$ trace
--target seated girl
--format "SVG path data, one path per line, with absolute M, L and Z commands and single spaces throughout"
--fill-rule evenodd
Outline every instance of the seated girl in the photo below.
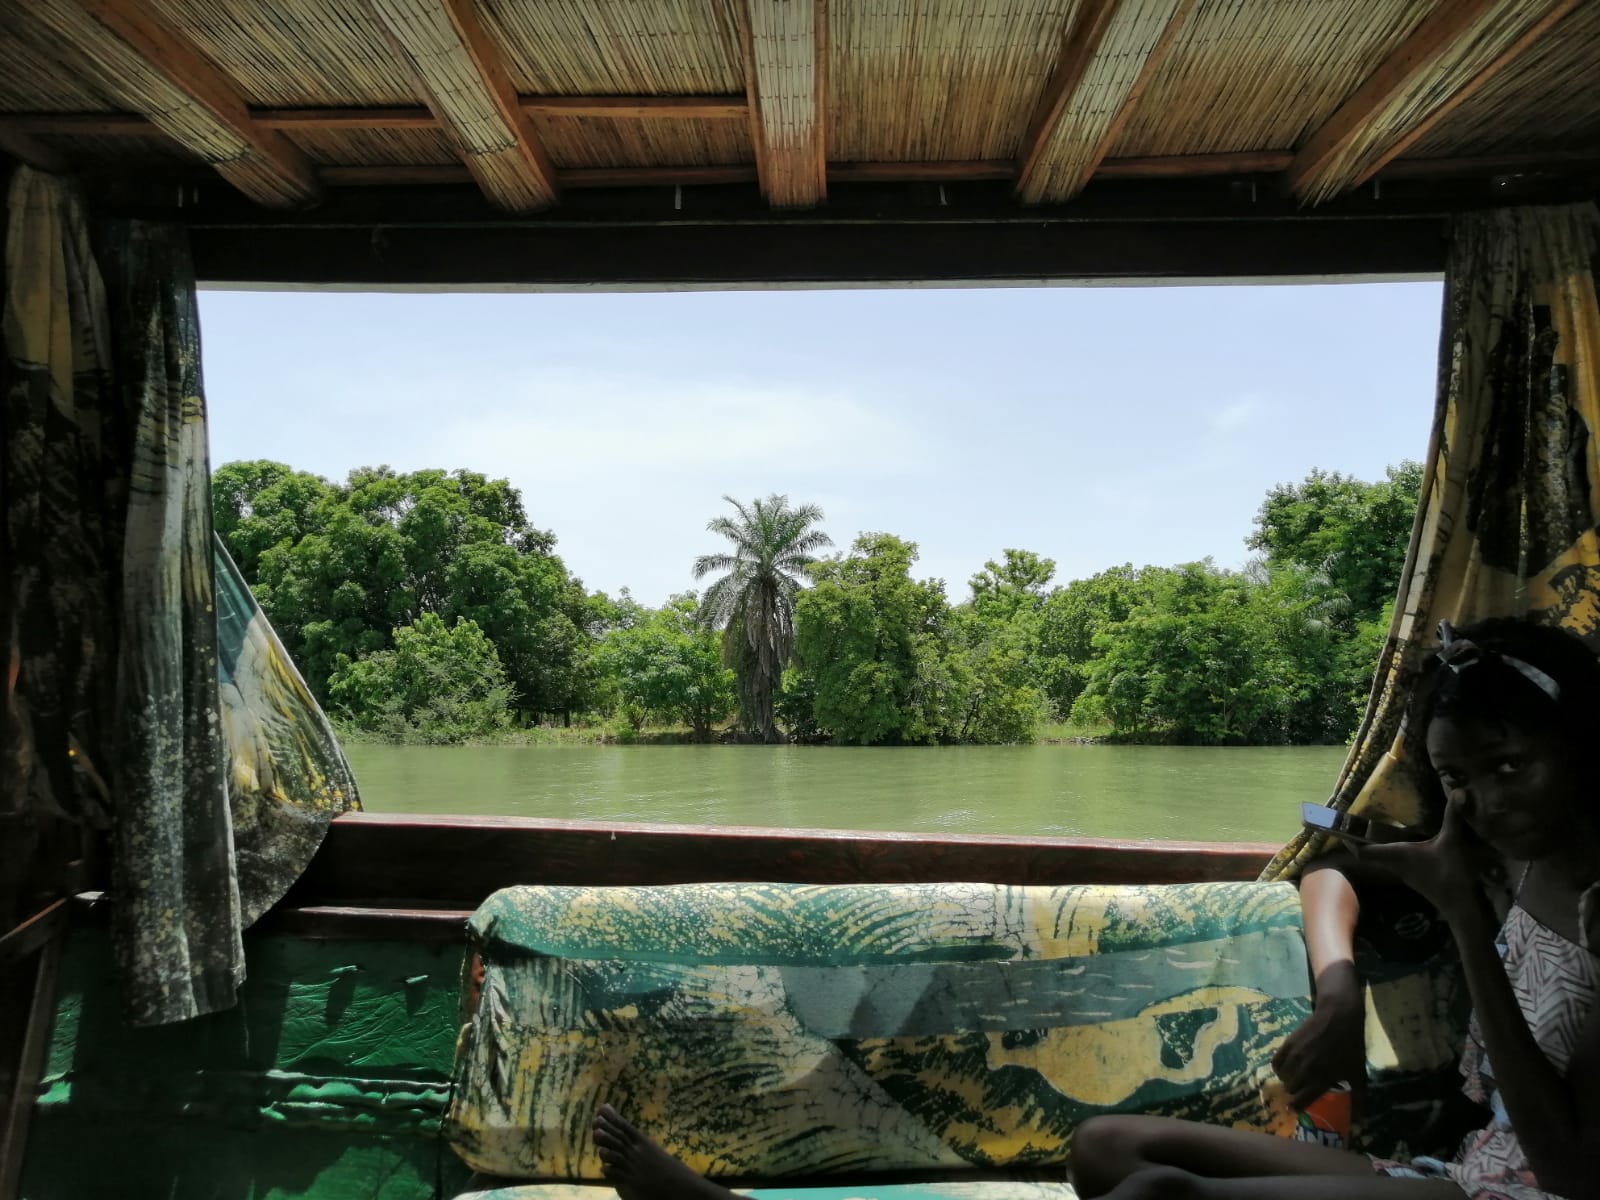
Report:
M 1592 933 L 1600 945 L 1600 913 L 1593 912 L 1600 878 L 1600 798 L 1590 795 L 1587 758 L 1600 739 L 1600 666 L 1579 641 L 1564 632 L 1523 622 L 1493 621 L 1457 633 L 1444 626 L 1437 662 L 1414 697 L 1412 719 L 1425 724 L 1428 756 L 1444 794 L 1443 827 L 1430 841 L 1359 849 L 1360 864 L 1389 871 L 1436 905 L 1457 943 L 1474 1006 L 1474 1020 L 1462 1063 L 1466 1093 L 1489 1108 L 1489 1124 L 1466 1139 L 1450 1163 L 1424 1159 L 1402 1164 L 1256 1133 L 1156 1118 L 1117 1116 L 1086 1121 L 1073 1142 L 1072 1175 L 1082 1197 L 1356 1198 L 1413 1196 L 1455 1200 L 1543 1200 L 1600 1196 L 1600 960 L 1587 947 Z M 1320 872 L 1305 879 L 1307 935 L 1319 986 L 1318 1014 L 1279 1056 L 1278 1069 L 1302 1102 L 1339 1078 L 1360 1077 L 1359 989 L 1347 956 L 1354 894 L 1337 872 Z M 1509 907 L 1496 904 L 1499 877 L 1510 882 Z

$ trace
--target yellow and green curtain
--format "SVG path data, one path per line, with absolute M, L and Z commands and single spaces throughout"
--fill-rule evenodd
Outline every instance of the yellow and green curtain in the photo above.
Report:
M 1527 615 L 1572 629 L 1600 653 L 1600 312 L 1595 273 L 1600 256 L 1600 208 L 1589 204 L 1503 209 L 1461 215 L 1454 220 L 1446 273 L 1437 409 L 1424 471 L 1422 499 L 1390 632 L 1379 662 L 1372 698 L 1330 803 L 1339 808 L 1413 824 L 1432 820 L 1411 780 L 1411 768 L 1422 759 L 1421 731 L 1405 727 L 1404 708 L 1444 618 L 1459 624 L 1498 615 Z M 1322 849 L 1322 836 L 1301 835 L 1272 860 L 1265 878 L 1287 878 Z
M 60 821 L 105 832 L 110 851 L 115 943 L 129 1017 L 140 1025 L 178 1020 L 230 1006 L 244 972 L 241 929 L 281 897 L 314 853 L 332 816 L 357 804 L 354 784 L 328 724 L 213 536 L 195 282 L 182 230 L 136 221 L 92 227 L 72 186 L 21 167 L 12 178 L 7 202 L 4 331 L 5 399 L 0 487 L 6 565 L 0 612 L 7 667 L 0 751 L 6 769 L 0 819 L 9 846 L 0 880 L 20 877 L 43 828 Z

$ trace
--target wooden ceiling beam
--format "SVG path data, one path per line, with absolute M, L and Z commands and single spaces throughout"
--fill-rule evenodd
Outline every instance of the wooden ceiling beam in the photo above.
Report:
M 1351 186 L 1360 186 L 1404 154 L 1464 103 L 1502 73 L 1579 6 L 1582 0 L 1559 0 L 1550 10 L 1532 24 L 1518 38 L 1464 84 L 1437 104 L 1384 150 L 1356 177 Z
M 808 208 L 826 200 L 826 120 L 828 0 L 742 0 L 737 7 L 751 131 L 761 189 L 769 204 L 779 208 Z
M 650 120 L 743 120 L 749 117 L 749 102 L 744 96 L 536 96 L 524 95 L 519 99 L 523 109 L 535 115 Z
M 1022 144 L 1023 150 L 1017 175 L 1019 192 L 1033 188 L 1042 163 L 1061 118 L 1086 77 L 1114 20 L 1121 0 L 1083 0 L 1072 21 L 1065 31 L 1057 61 L 1035 106 Z
M 67 161 L 55 150 L 37 141 L 31 133 L 6 122 L 0 120 L 0 152 L 32 167 L 58 174 L 65 173 L 70 169 Z
M 1375 117 L 1436 64 L 1498 0 L 1450 0 L 1437 6 L 1299 148 L 1283 178 L 1289 191 L 1306 196 L 1330 168 L 1357 143 Z
M 554 203 L 558 194 L 556 173 L 527 111 L 520 104 L 502 55 L 488 35 L 471 0 L 367 0 L 394 47 L 413 70 L 430 109 L 463 154 L 463 160 L 492 204 L 513 212 L 531 211 Z
M 31 15 L 95 62 L 104 75 L 97 81 L 102 90 L 138 108 L 161 131 L 209 163 L 230 182 L 264 206 L 291 207 L 312 203 L 321 193 L 311 162 L 281 134 L 257 125 L 233 83 L 194 46 L 164 24 L 143 0 L 41 0 L 28 6 Z

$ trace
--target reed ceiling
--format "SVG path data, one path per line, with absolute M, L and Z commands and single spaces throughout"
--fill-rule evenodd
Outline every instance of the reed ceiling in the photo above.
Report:
M 530 211 L 557 206 L 570 187 L 754 182 L 775 208 L 826 205 L 829 182 L 1011 180 L 1019 204 L 1067 202 L 1097 178 L 1252 177 L 1316 205 L 1391 173 L 1496 174 L 1600 157 L 1600 0 L 0 0 L 0 153 L 58 170 L 217 173 L 260 205 L 314 206 L 329 188 L 451 183 L 479 189 L 502 210 Z

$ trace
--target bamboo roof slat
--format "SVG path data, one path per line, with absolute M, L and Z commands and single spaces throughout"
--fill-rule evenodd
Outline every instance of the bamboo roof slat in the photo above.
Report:
M 1300 0 L 1202 0 L 1179 33 L 1168 56 L 1110 150 L 1110 157 L 1163 157 L 1294 148 L 1312 129 L 1319 128 L 1424 18 L 1429 7 L 1414 0 L 1364 0 L 1359 5 Z
M 38 140 L 61 157 L 73 168 L 104 173 L 127 169 L 158 171 L 203 165 L 197 156 L 177 142 L 152 129 L 144 136 L 135 137 L 117 134 L 108 136 L 76 133 L 42 135 Z
M 1600 79 L 1600 4 L 1582 3 L 1513 63 L 1431 129 L 1406 153 L 1417 158 L 1453 157 L 1527 152 L 1534 149 L 1600 145 L 1600 105 L 1597 101 L 1597 83 Z
M 262 107 L 381 106 L 416 103 L 410 77 L 363 0 L 144 0 L 177 32 L 190 41 L 228 75 L 249 104 Z
M 1075 17 L 1079 0 L 910 0 L 830 0 L 828 155 L 834 160 L 864 162 L 997 160 L 1017 157 L 1036 100 L 1051 75 L 1065 26 Z
M 1317 204 L 1360 182 L 1385 161 L 1385 153 L 1438 108 L 1493 65 L 1533 25 L 1545 17 L 1562 0 L 1456 0 L 1437 9 L 1359 90 L 1300 148 L 1286 178 L 1300 199 Z
M 722 121 L 653 120 L 560 116 L 536 117 L 536 123 L 552 161 L 559 168 L 599 168 L 705 166 L 754 163 L 755 157 L 747 123 Z
M 1191 6 L 1188 0 L 1147 0 L 1119 5 L 1111 16 L 1096 53 L 1052 124 L 1043 129 L 1040 144 L 1019 178 L 1019 194 L 1025 202 L 1062 201 L 1077 193 L 1089 181 L 1117 135 L 1117 122 L 1126 116 L 1126 106 L 1136 99 L 1152 57 L 1158 60 L 1171 42 Z
M 0 110 L 20 110 L 77 112 L 115 108 L 72 60 L 74 51 L 37 22 L 29 20 L 22 0 L 0 0 L 0 62 L 6 65 L 0 72 Z
M 461 150 L 466 163 L 491 201 L 510 211 L 531 211 L 553 202 L 557 193 L 553 169 L 527 113 L 522 110 L 498 50 L 479 21 L 471 0 L 369 0 L 398 51 L 410 62 L 430 107 Z
M 824 113 L 826 56 L 827 0 L 743 0 L 742 29 L 747 58 L 747 89 L 751 98 L 753 139 L 762 190 L 769 203 L 778 208 L 803 208 L 815 205 L 826 198 Z
M 241 97 L 211 64 L 146 10 L 127 0 L 97 0 L 91 12 L 75 0 L 33 0 L 28 14 L 73 46 L 111 98 L 146 115 L 156 127 L 197 155 L 257 202 L 270 207 L 292 207 L 312 201 L 321 190 L 309 163 L 282 135 L 255 126 Z
M 508 69 L 519 92 L 537 95 L 635 94 L 686 95 L 742 93 L 744 76 L 731 0 L 629 0 L 597 4 L 586 0 L 481 0 L 484 21 L 505 51 Z

